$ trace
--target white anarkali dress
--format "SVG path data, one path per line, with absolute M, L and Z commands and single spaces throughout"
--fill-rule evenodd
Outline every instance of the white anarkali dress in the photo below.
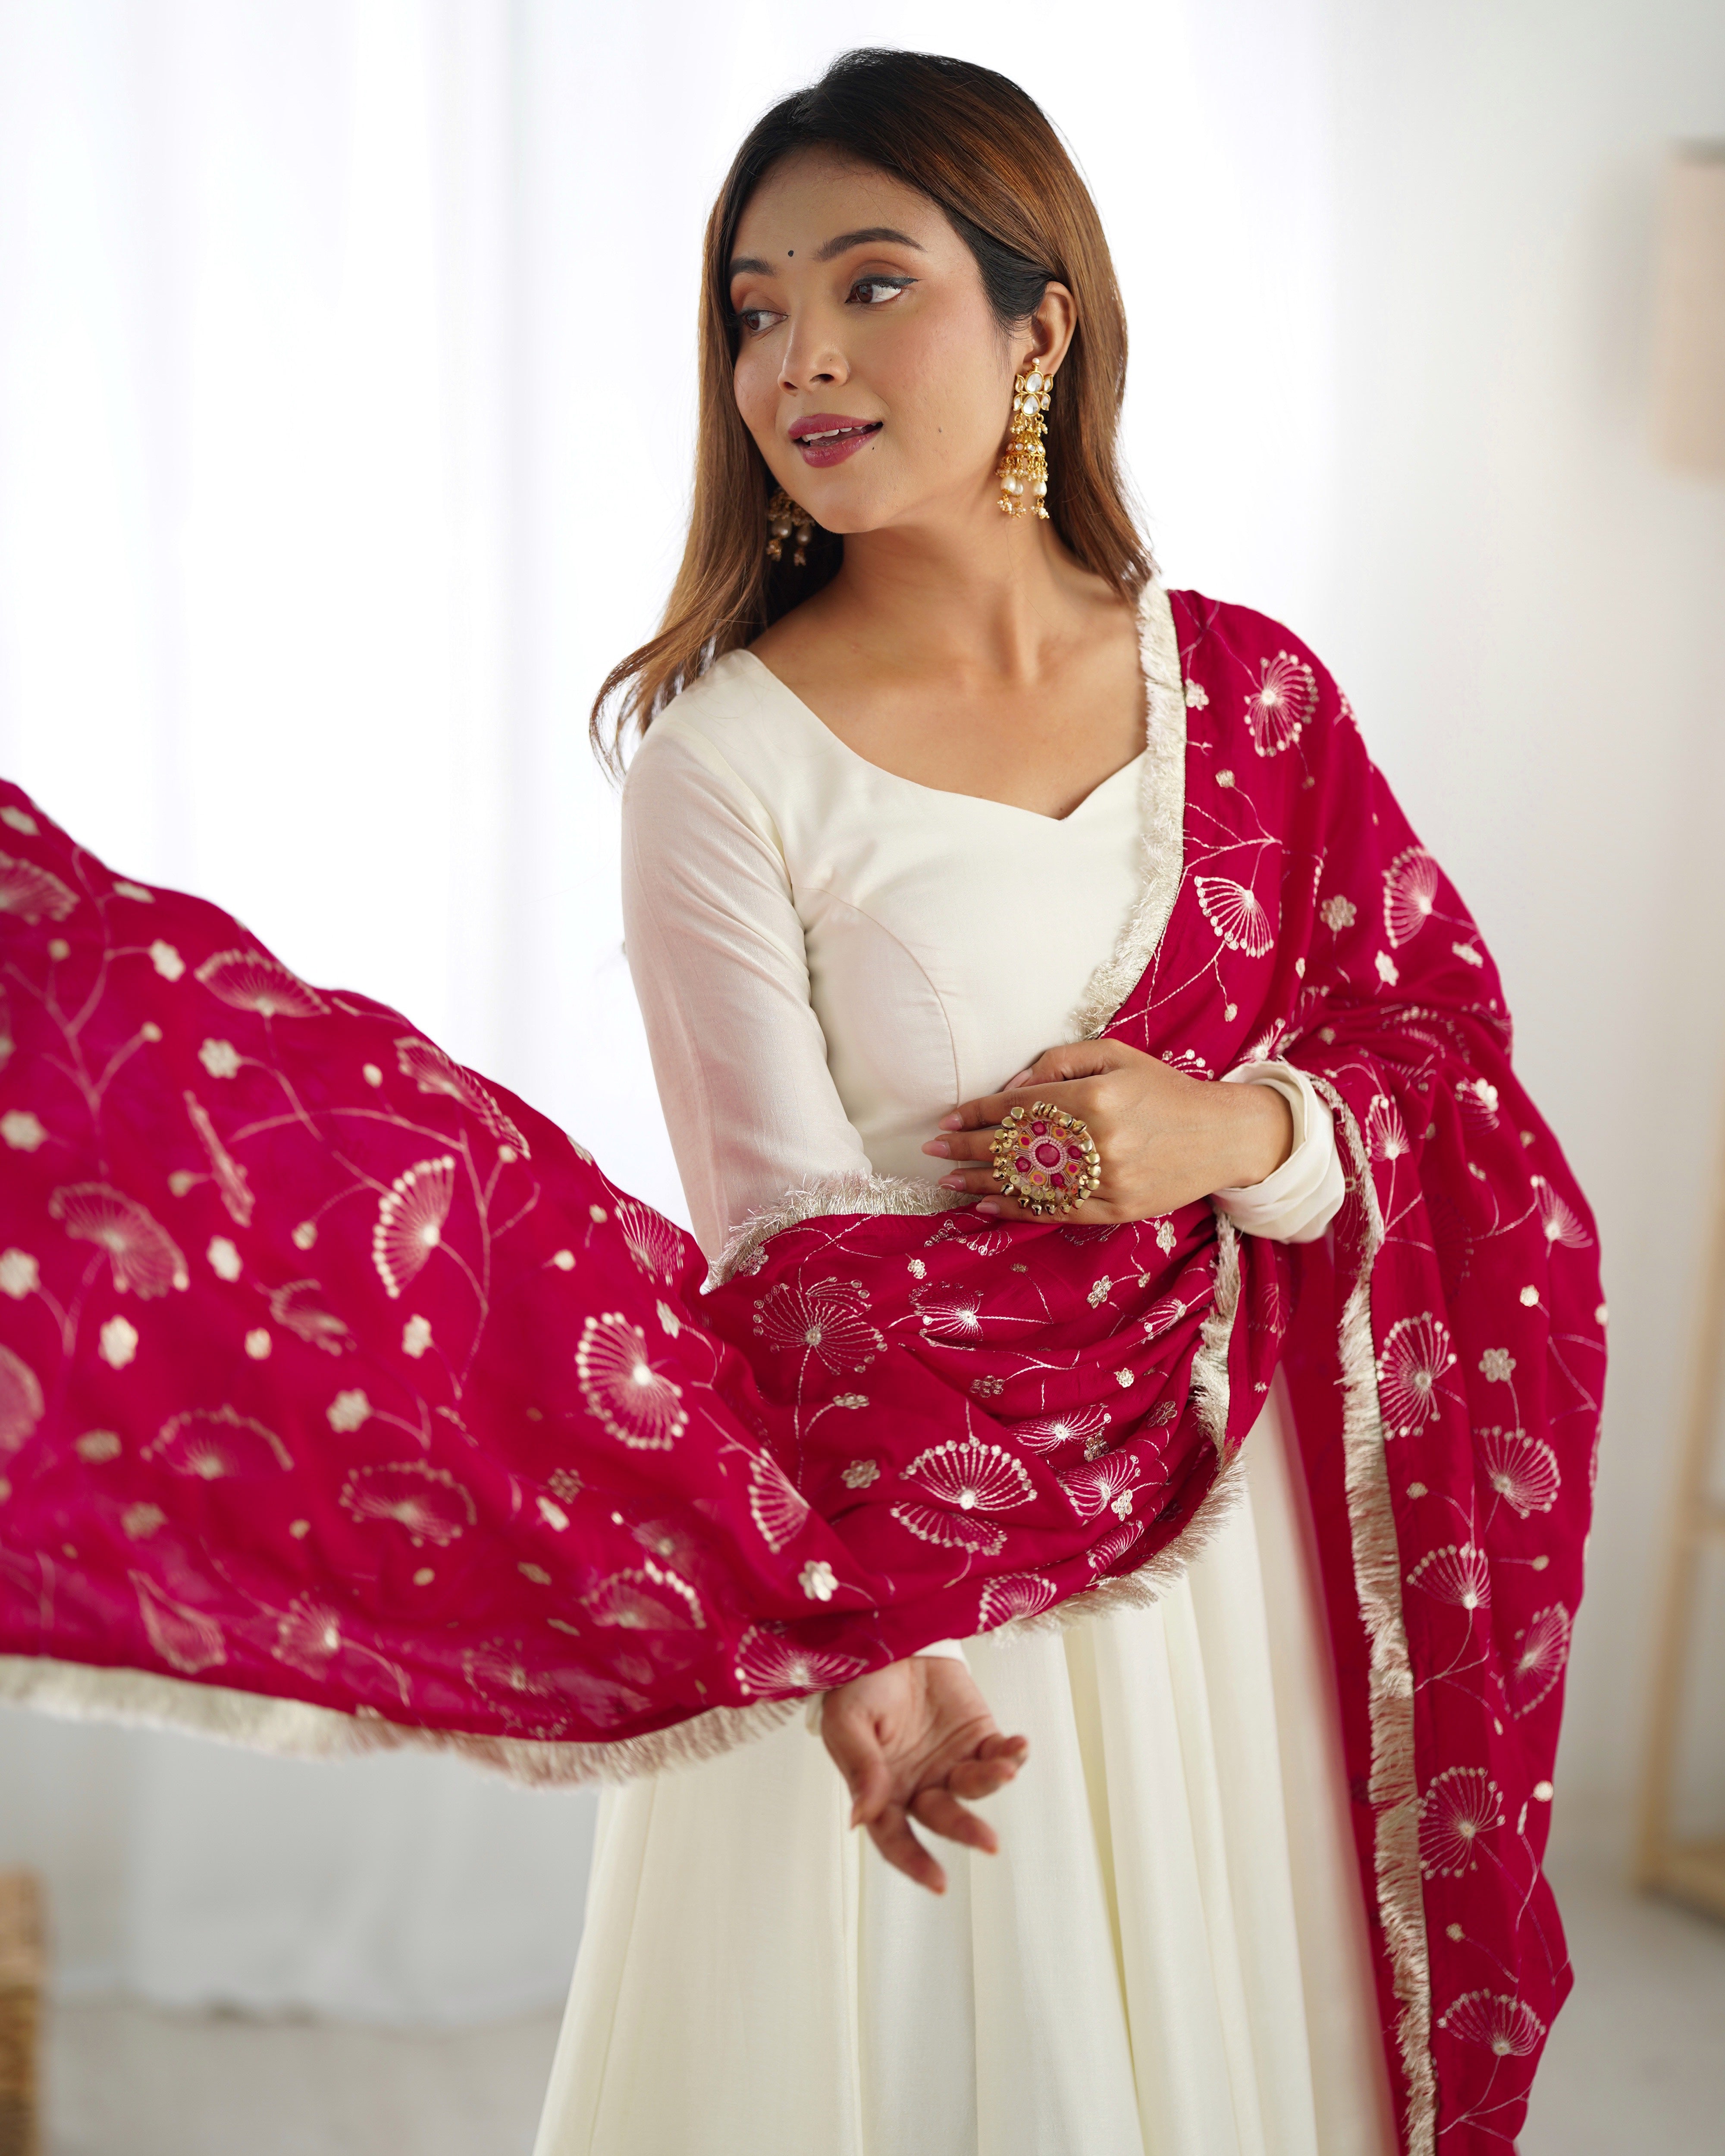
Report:
M 1309 1522 L 1280 1382 L 1247 1446 L 1249 1501 L 1154 1609 L 1106 1613 L 1064 1630 L 978 1637 L 962 1649 L 1003 1728 L 1029 1738 L 1028 1765 L 986 1808 L 1003 1844 L 992 1859 L 938 1843 L 950 1890 L 937 1899 L 891 1870 L 846 1822 L 848 1794 L 804 1717 L 721 1758 L 608 1790 L 602 1802 L 584 1931 L 535 2156 L 1392 2156 L 1395 2148 Z M 848 1173 L 937 1180 L 945 1166 L 918 1149 L 953 1104 L 993 1090 L 1072 1031 L 1072 1015 L 1134 903 L 1151 818 L 1142 755 L 1060 819 L 917 785 L 862 760 L 751 654 L 726 656 L 653 725 L 624 793 L 627 945 L 685 1188 L 703 1248 L 791 1188 Z M 1296 1111 L 1296 1152 L 1266 1184 L 1219 1196 L 1243 1229 L 1303 1238 L 1322 1230 L 1342 1194 L 1328 1111 L 1278 1065 L 1250 1074 L 1281 1083 Z M 1151 594 L 1146 649 L 1178 690 L 1165 599 Z

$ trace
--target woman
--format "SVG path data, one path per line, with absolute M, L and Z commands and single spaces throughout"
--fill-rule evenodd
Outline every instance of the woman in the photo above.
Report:
M 1218 1086 L 1095 1032 L 1110 962 L 1164 829 L 1142 827 L 1147 682 L 1178 677 L 1168 610 L 1122 497 L 1113 456 L 1126 331 L 1104 239 L 1082 182 L 1031 100 L 986 70 L 915 55 L 860 53 L 764 117 L 740 150 L 707 233 L 701 454 L 690 550 L 660 636 L 615 670 L 601 700 L 645 729 L 624 795 L 627 945 L 696 1235 L 715 1260 L 745 1219 L 849 1178 L 845 1209 L 913 1203 L 927 1184 L 974 1196 L 977 1216 L 1029 1218 L 992 1171 L 992 1133 L 1014 1101 L 1045 1101 L 1083 1118 L 1101 1149 L 1102 1180 L 1073 1220 L 1147 1220 L 1209 1197 L 1246 1233 L 1299 1244 L 1324 1235 L 1343 1197 L 1332 1112 L 1292 1064 L 1242 1061 Z M 827 1692 L 820 1727 L 884 1863 L 849 1845 L 838 1788 L 795 1727 L 696 1772 L 607 1794 L 581 1958 L 538 2147 L 542 2156 L 603 2150 L 1274 2151 L 1380 2152 L 1395 2146 L 1363 1905 L 1353 1876 L 1343 1750 L 1297 1455 L 1280 1382 L 1249 1445 L 1251 1498 L 1156 1609 L 1097 1616 L 1086 1630 L 931 1645 L 975 1676 L 927 1701 L 927 1668 L 904 1660 Z M 996 1716 L 1029 1738 L 1029 1769 L 996 1808 L 1005 1850 L 930 1903 L 886 1866 L 940 1892 L 948 1882 L 883 1789 L 883 1747 L 923 1717 L 985 1733 L 1004 1776 L 1024 1754 L 993 1742 Z M 926 1780 L 911 1808 L 929 1827 L 993 1853 L 997 1838 L 956 1804 L 976 1771 Z M 753 500 L 780 493 L 757 535 L 725 529 L 728 505 Z M 1050 480 L 1020 451 L 1049 416 Z
M 1598 1426 L 1603 1316 L 1585 1203 L 1511 1068 L 1501 987 L 1470 917 L 1368 762 L 1344 698 L 1296 636 L 1256 614 L 1155 585 L 1115 475 L 1125 330 L 1095 211 L 1044 116 L 1003 78 L 952 61 L 864 53 L 768 116 L 744 145 L 708 229 L 700 467 L 687 560 L 663 631 L 607 687 L 645 731 L 625 788 L 629 943 L 706 1268 L 678 1229 L 608 1183 L 582 1148 L 377 1005 L 300 982 L 215 906 L 113 875 L 13 787 L 0 793 L 0 1694 L 306 1753 L 409 1742 L 454 1746 L 527 1781 L 642 1778 L 609 1800 L 541 2151 L 1361 2151 L 1479 2156 L 1512 2140 L 1568 1965 L 1540 1859 Z M 958 1845 L 950 1881 L 915 1827 Z

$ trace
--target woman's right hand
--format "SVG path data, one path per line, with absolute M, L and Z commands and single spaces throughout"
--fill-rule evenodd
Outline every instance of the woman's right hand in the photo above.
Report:
M 912 1819 L 932 1832 L 992 1855 L 999 1839 L 988 1824 L 967 1808 L 966 1803 L 991 1794 L 1013 1779 L 1029 1753 L 1027 1738 L 1004 1736 L 964 1663 L 947 1657 L 916 1657 L 896 1662 L 826 1693 L 820 1733 L 853 1796 L 851 1825 L 865 1825 L 884 1859 L 937 1895 L 946 1890 L 945 1871 L 911 1830 Z

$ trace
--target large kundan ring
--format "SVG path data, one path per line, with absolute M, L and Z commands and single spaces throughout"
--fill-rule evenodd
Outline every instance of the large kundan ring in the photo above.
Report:
M 1101 1159 L 1085 1121 L 1040 1101 L 1013 1106 L 999 1127 L 992 1144 L 993 1165 L 1004 1192 L 1029 1213 L 1043 1216 L 1067 1214 L 1091 1197 L 1101 1183 Z

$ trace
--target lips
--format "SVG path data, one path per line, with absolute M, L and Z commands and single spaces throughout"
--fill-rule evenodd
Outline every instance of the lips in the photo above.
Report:
M 882 422 L 858 419 L 846 415 L 817 413 L 797 419 L 788 431 L 806 465 L 820 469 L 840 463 L 855 453 L 881 430 Z

